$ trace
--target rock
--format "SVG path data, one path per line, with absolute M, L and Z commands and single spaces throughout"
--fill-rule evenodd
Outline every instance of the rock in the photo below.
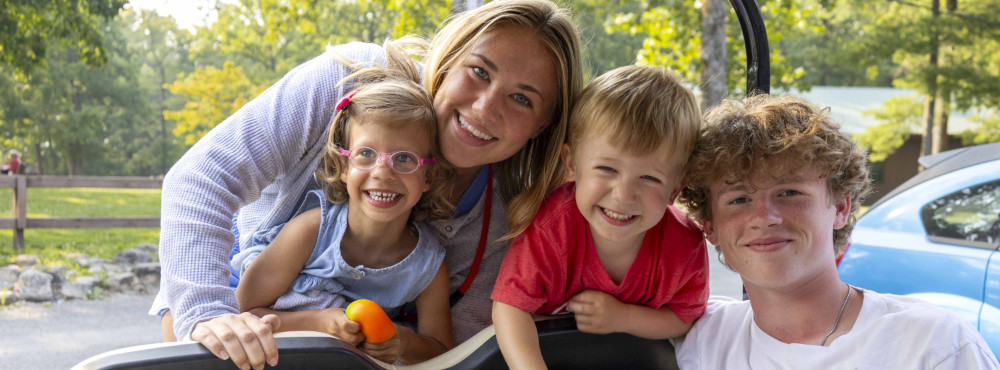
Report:
M 17 255 L 14 260 L 14 264 L 22 268 L 22 269 L 36 265 L 40 257 L 36 255 Z
M 28 301 L 50 301 L 54 299 L 54 293 L 51 284 L 53 279 L 51 274 L 34 270 L 27 270 L 21 273 L 15 286 L 15 290 L 21 299 Z
M 123 272 L 121 273 L 116 273 L 110 276 L 106 280 L 106 284 L 109 290 L 116 292 L 137 292 L 142 290 L 136 275 L 130 272 Z
M 5 289 L 12 289 L 16 283 L 21 270 L 17 266 L 13 265 L 7 265 L 5 266 L 0 266 L 0 290 Z
M 65 255 L 76 263 L 69 267 L 58 264 L 47 266 L 39 265 L 40 257 L 33 255 L 20 255 L 14 258 L 15 264 L 0 267 L 0 299 L 7 304 L 19 301 L 50 301 L 63 298 L 72 299 L 80 299 L 95 298 L 95 288 L 100 288 L 97 298 L 109 293 L 127 293 L 146 294 L 158 291 L 160 279 L 160 264 L 155 262 L 156 245 L 143 243 L 132 249 L 119 251 L 112 260 L 76 253 Z M 106 281 L 102 283 L 101 278 L 90 274 L 104 275 Z M 76 277 L 82 270 L 86 276 Z
M 99 286 L 101 285 L 101 281 L 99 277 L 90 275 L 92 276 L 82 276 L 75 280 L 75 282 L 79 282 L 92 286 Z
M 10 305 L 20 300 L 18 296 L 13 290 L 0 289 L 0 302 L 3 306 Z
M 53 279 L 51 284 L 51 288 L 55 294 L 56 298 L 60 298 L 60 294 L 62 286 L 67 280 L 65 274 L 69 271 L 67 267 L 60 264 L 54 264 L 47 270 L 52 276 Z
M 84 276 L 72 281 L 63 284 L 61 292 L 65 298 L 76 299 L 86 299 L 93 288 L 100 284 L 100 279 L 94 276 Z
M 80 266 L 84 268 L 88 268 L 88 269 L 92 266 L 97 263 L 102 263 L 103 259 L 95 257 L 84 255 L 79 256 L 75 258 L 76 263 Z
M 56 264 L 51 266 L 49 271 L 53 276 L 53 284 L 61 284 L 67 281 L 67 274 L 70 270 L 65 266 L 60 264 Z
M 147 243 L 140 243 L 134 248 L 136 249 L 147 253 L 152 255 L 156 255 L 158 252 L 158 246 L 156 245 L 151 244 Z
M 125 249 L 117 252 L 113 258 L 114 262 L 120 265 L 131 266 L 141 263 L 145 263 L 152 262 L 152 258 L 149 253 L 136 249 Z
M 150 262 L 136 265 L 133 270 L 140 283 L 146 286 L 158 286 L 160 281 L 160 264 L 157 262 Z
M 89 285 L 92 287 L 104 285 L 101 282 L 101 278 L 91 275 L 89 276 L 82 276 L 73 281 Z
M 127 267 L 112 263 L 108 263 L 104 260 L 100 259 L 98 261 L 94 261 L 88 268 L 89 271 L 93 273 L 99 273 L 103 272 L 108 273 L 118 273 L 125 272 L 129 269 Z

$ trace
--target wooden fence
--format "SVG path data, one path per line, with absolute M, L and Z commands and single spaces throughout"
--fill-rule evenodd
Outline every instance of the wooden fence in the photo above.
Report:
M 133 227 L 159 227 L 160 221 L 159 217 L 105 218 L 27 218 L 26 189 L 30 187 L 41 188 L 77 188 L 81 187 L 96 188 L 162 188 L 162 178 L 134 177 L 74 176 L 39 176 L 27 175 L 5 176 L 0 175 L 0 187 L 13 188 L 13 218 L 0 218 L 0 229 L 13 229 L 13 244 L 15 252 L 24 251 L 24 229 L 29 228 L 110 228 Z

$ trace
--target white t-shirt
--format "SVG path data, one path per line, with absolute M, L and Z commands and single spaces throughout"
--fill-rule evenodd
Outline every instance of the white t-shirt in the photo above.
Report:
M 974 369 L 1000 369 L 997 360 L 981 336 L 969 323 L 953 313 L 918 299 L 864 290 L 864 301 L 858 318 L 850 332 L 837 338 L 828 347 L 813 345 L 784 343 L 768 335 L 755 324 L 749 301 L 739 301 L 726 297 L 711 296 L 705 313 L 696 323 L 686 337 L 675 340 L 677 361 L 681 369 Z

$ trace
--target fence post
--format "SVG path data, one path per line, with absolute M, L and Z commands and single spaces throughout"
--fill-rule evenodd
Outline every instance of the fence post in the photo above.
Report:
M 16 175 L 16 181 L 13 193 L 13 209 L 15 221 L 15 226 L 13 234 L 13 244 L 15 253 L 24 252 L 24 231 L 26 224 L 26 177 L 23 175 Z

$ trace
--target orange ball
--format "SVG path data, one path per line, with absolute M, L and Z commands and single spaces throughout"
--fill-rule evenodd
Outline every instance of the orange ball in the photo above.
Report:
M 346 315 L 348 319 L 358 323 L 361 331 L 365 336 L 367 342 L 375 344 L 384 342 L 392 338 L 395 334 L 396 327 L 377 303 L 366 299 L 359 299 L 349 304 L 346 309 Z

